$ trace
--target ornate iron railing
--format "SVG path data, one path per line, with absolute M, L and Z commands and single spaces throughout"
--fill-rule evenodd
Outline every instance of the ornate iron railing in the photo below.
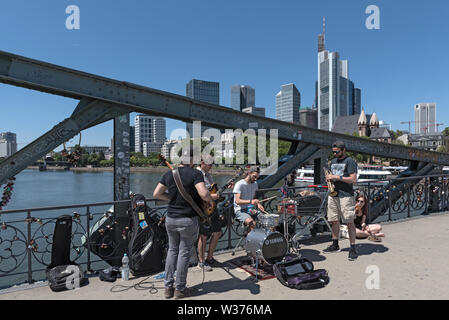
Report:
M 119 243 L 116 235 L 117 221 L 111 207 L 118 205 L 130 206 L 130 201 L 121 201 L 41 208 L 0 211 L 0 287 L 6 287 L 24 282 L 29 283 L 44 279 L 46 267 L 51 263 L 51 252 L 55 222 L 60 215 L 72 215 L 72 235 L 71 260 L 86 267 L 89 272 L 94 272 L 109 266 L 104 262 L 114 258 L 121 258 L 118 253 Z M 386 203 L 384 212 L 375 220 L 380 222 L 400 219 L 447 210 L 449 203 L 449 175 L 433 175 L 372 182 L 356 186 L 357 192 L 366 195 L 369 200 L 369 209 L 380 203 Z M 223 231 L 216 250 L 232 250 L 244 234 L 244 227 L 234 218 L 231 193 L 226 194 L 228 204 L 222 211 L 227 220 Z M 287 198 L 298 199 L 298 192 L 306 190 L 314 192 L 324 199 L 327 191 L 325 186 L 309 186 L 288 188 Z M 302 216 L 288 215 L 289 234 L 307 226 L 310 216 Z M 159 218 L 164 216 L 167 208 L 156 204 L 153 199 L 148 199 L 148 204 L 151 209 L 151 214 Z M 260 197 L 282 196 L 278 188 L 259 190 Z M 266 211 L 273 213 L 277 212 L 280 197 L 265 203 Z M 126 239 L 126 230 L 119 230 Z M 371 218 L 368 210 L 368 220 Z

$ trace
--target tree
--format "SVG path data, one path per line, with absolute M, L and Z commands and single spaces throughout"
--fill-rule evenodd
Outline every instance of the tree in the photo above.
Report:
M 446 127 L 442 132 L 444 136 L 449 136 L 449 127 Z
M 438 152 L 445 153 L 449 153 L 448 147 L 443 145 L 444 146 L 439 146 L 436 151 Z

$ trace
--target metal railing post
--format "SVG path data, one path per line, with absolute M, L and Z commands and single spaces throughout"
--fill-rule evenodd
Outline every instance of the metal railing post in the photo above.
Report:
M 408 214 L 407 212 L 407 217 L 410 218 L 411 214 L 410 207 L 411 201 L 410 184 L 409 182 L 407 185 L 407 208 Z
M 86 242 L 87 246 L 87 271 L 92 272 L 91 265 L 91 258 L 90 251 L 91 243 L 90 236 L 91 238 L 90 231 L 90 208 L 88 205 L 86 208 L 86 216 L 87 222 L 86 220 L 87 234 L 87 238 Z
M 230 205 L 226 211 L 228 230 L 227 229 L 228 235 L 228 249 L 231 249 L 232 247 L 232 220 L 231 211 L 232 210 L 228 209 L 232 207 Z
M 392 193 L 390 189 L 387 189 L 386 192 L 388 195 L 389 211 L 389 221 L 392 221 L 392 217 L 391 219 L 392 214 L 391 210 L 392 204 L 392 200 L 391 193 Z
M 428 183 L 430 183 L 430 178 L 428 181 L 426 177 L 424 180 L 425 181 L 424 186 L 425 184 L 425 198 L 426 196 L 425 203 L 425 210 L 424 214 L 427 215 L 428 213 L 429 202 L 430 196 L 429 192 L 430 188 L 428 187 Z
M 34 282 L 32 278 L 32 257 L 31 234 L 31 211 L 27 211 L 27 220 L 26 218 L 27 224 L 27 241 L 28 261 L 28 276 L 27 280 L 29 284 L 33 283 Z
M 368 224 L 371 223 L 371 218 L 370 214 L 371 208 L 371 185 L 369 181 L 368 183 L 367 197 L 368 205 Z

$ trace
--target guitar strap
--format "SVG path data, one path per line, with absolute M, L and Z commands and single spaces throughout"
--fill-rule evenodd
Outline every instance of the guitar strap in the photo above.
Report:
M 198 205 L 193 199 L 189 193 L 187 193 L 182 183 L 182 181 L 178 170 L 177 168 L 172 170 L 173 175 L 177 188 L 181 195 L 191 206 L 201 219 L 201 222 L 209 224 L 210 220 L 208 216 L 204 213 Z

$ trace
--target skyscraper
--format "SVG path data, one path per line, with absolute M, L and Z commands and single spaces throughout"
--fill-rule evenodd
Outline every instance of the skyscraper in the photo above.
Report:
M 353 95 L 353 115 L 360 114 L 361 114 L 361 89 L 357 88 L 354 88 Z
M 421 103 L 415 105 L 415 134 L 420 134 L 435 133 L 437 132 L 436 113 L 436 103 Z
M 299 125 L 308 127 L 313 128 L 317 128 L 317 121 L 318 123 L 317 114 L 318 114 L 317 109 L 304 107 L 301 107 L 299 111 Z
M 318 128 L 324 130 L 331 130 L 335 121 L 338 116 L 342 116 L 353 115 L 358 106 L 354 106 L 361 101 L 355 100 L 357 93 L 355 93 L 354 83 L 349 79 L 349 67 L 348 60 L 340 60 L 340 56 L 338 52 L 330 52 L 325 49 L 325 25 L 323 25 L 323 34 L 319 35 L 318 42 L 318 80 L 316 88 L 317 103 L 318 109 Z
M 146 144 L 146 149 L 150 148 L 152 150 L 160 149 L 165 141 L 166 137 L 166 122 L 164 118 L 145 115 L 141 114 L 135 116 L 135 152 L 139 152 L 144 153 L 144 141 Z
M 0 157 L 8 157 L 17 152 L 17 144 L 16 135 L 15 133 L 7 132 L 3 132 L 5 133 L 0 133 Z
M 301 98 L 300 93 L 294 84 L 287 84 L 281 86 L 281 90 L 276 96 L 276 119 L 283 121 L 294 123 L 299 123 L 299 109 L 301 105 Z
M 187 83 L 186 88 L 186 96 L 193 99 L 218 105 L 220 104 L 219 99 L 219 82 L 214 82 L 192 79 Z M 191 138 L 193 134 L 193 127 L 192 123 L 186 123 L 186 129 Z M 201 134 L 209 128 L 202 126 Z
M 255 89 L 247 85 L 236 85 L 231 87 L 231 107 L 236 110 L 243 111 L 243 109 L 251 107 L 255 107 Z

